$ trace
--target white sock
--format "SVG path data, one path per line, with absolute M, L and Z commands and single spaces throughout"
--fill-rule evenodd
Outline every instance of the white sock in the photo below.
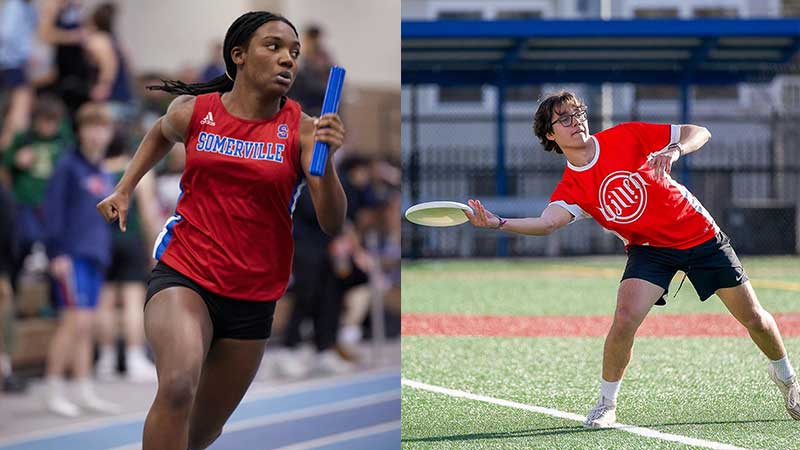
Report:
M 65 381 L 62 377 L 56 376 L 48 376 L 46 380 L 47 387 L 48 393 L 51 397 L 60 397 L 64 396 L 64 391 Z
M 147 359 L 146 353 L 144 347 L 140 345 L 134 345 L 130 346 L 127 346 L 126 350 L 126 354 L 129 359 L 133 358 L 141 360 L 142 359 Z
M 609 400 L 614 403 L 616 403 L 618 393 L 621 385 L 621 381 L 612 382 L 606 381 L 601 377 L 601 394 L 605 399 Z
M 79 395 L 84 398 L 92 398 L 96 396 L 94 391 L 92 381 L 88 378 L 76 379 L 75 383 L 77 387 Z
M 774 369 L 778 378 L 785 382 L 795 375 L 795 371 L 789 362 L 788 355 L 783 358 L 779 360 L 770 360 L 770 364 Z
M 109 344 L 107 345 L 101 345 L 99 351 L 99 359 L 105 359 L 107 358 L 112 360 L 116 359 L 116 349 L 114 345 Z

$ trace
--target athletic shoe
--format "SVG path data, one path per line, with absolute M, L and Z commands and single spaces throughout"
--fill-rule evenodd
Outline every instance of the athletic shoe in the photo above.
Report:
M 285 348 L 275 351 L 274 359 L 277 372 L 284 377 L 290 379 L 298 379 L 306 377 L 309 372 L 309 366 L 306 361 L 307 357 L 307 351 L 302 348 L 296 349 Z
M 79 405 L 87 409 L 98 413 L 109 414 L 117 414 L 121 412 L 121 407 L 118 405 L 100 398 L 94 394 L 87 394 L 85 393 L 79 397 Z
M 342 359 L 336 351 L 331 349 L 318 353 L 317 358 L 316 367 L 317 371 L 326 374 L 346 374 L 354 371 L 356 367 L 354 364 Z
M 135 383 L 152 383 L 157 381 L 157 372 L 153 363 L 142 354 L 132 352 L 127 355 L 126 362 L 126 380 Z
M 101 381 L 113 381 L 116 377 L 116 354 L 101 354 L 101 357 L 97 361 L 95 365 L 96 378 Z
M 607 428 L 616 423 L 616 403 L 609 400 L 601 396 L 597 404 L 588 414 L 586 419 L 583 423 L 583 426 L 587 428 Z
M 795 420 L 800 420 L 800 386 L 798 385 L 797 376 L 795 375 L 785 381 L 781 380 L 777 375 L 773 367 L 769 365 L 768 370 L 769 375 L 772 380 L 779 388 L 785 399 L 785 406 L 790 416 Z
M 79 406 L 95 412 L 107 414 L 116 414 L 121 412 L 121 407 L 118 405 L 100 398 L 95 391 L 92 382 L 87 379 L 75 381 L 74 385 L 75 391 Z
M 49 411 L 62 416 L 70 418 L 74 418 L 81 415 L 81 411 L 79 407 L 61 395 L 49 395 L 46 400 L 46 406 Z
M 24 393 L 27 389 L 27 382 L 24 378 L 20 378 L 13 374 L 12 374 L 5 377 L 2 382 L 2 390 L 7 393 L 17 394 Z
M 362 361 L 363 357 L 360 351 L 356 346 L 352 346 L 346 345 L 340 343 L 335 345 L 334 349 L 340 358 L 350 363 L 357 364 Z

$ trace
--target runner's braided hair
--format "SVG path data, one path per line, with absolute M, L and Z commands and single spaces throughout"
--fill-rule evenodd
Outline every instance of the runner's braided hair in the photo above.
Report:
M 246 46 L 252 35 L 259 27 L 268 22 L 277 20 L 288 24 L 299 37 L 297 30 L 289 20 L 282 16 L 264 11 L 256 11 L 243 14 L 233 22 L 227 31 L 223 46 L 223 55 L 226 69 L 225 73 L 205 83 L 188 83 L 178 80 L 162 80 L 163 85 L 147 86 L 148 90 L 159 90 L 178 95 L 198 95 L 213 92 L 227 92 L 232 90 L 236 76 L 237 68 L 231 57 L 231 50 L 237 46 Z

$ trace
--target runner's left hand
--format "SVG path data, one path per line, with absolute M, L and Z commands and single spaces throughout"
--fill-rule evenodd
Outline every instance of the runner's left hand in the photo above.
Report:
M 314 129 L 314 140 L 328 144 L 329 150 L 329 157 L 333 155 L 337 149 L 341 147 L 344 141 L 345 131 L 343 124 L 338 114 L 334 113 L 323 114 L 320 118 L 314 118 L 315 131 Z

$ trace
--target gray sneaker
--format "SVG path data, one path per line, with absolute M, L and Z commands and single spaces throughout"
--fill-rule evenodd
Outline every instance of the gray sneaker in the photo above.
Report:
M 596 406 L 587 414 L 587 419 L 583 422 L 583 426 L 587 428 L 607 428 L 616 423 L 616 403 L 609 400 L 601 396 Z
M 800 385 L 798 385 L 797 376 L 792 376 L 788 381 L 782 381 L 777 375 L 773 367 L 769 365 L 768 370 L 769 375 L 772 380 L 779 388 L 785 399 L 785 406 L 790 416 L 795 420 L 800 420 Z

